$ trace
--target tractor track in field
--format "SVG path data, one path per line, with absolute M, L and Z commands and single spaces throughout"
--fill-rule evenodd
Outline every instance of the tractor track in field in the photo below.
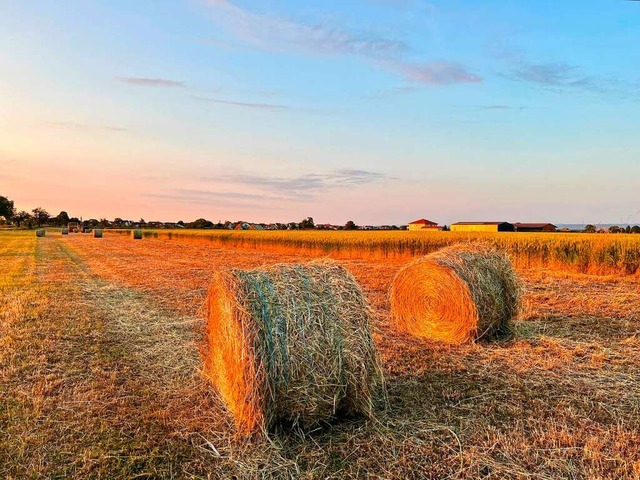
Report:
M 198 364 L 197 328 L 201 320 L 191 316 L 179 316 L 156 305 L 153 300 L 143 293 L 106 280 L 90 268 L 70 246 L 57 239 L 48 239 L 38 245 L 38 265 L 40 271 L 48 259 L 58 257 L 64 265 L 64 270 L 68 272 L 68 280 L 79 287 L 82 300 L 74 303 L 98 316 L 111 340 L 121 343 L 123 347 L 145 372 L 154 372 L 155 376 L 179 377 L 186 378 L 196 373 Z

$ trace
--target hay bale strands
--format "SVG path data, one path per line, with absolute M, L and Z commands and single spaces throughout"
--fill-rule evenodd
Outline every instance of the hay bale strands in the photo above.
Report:
M 138 229 L 134 229 L 133 231 L 132 229 L 131 237 L 136 240 L 144 238 L 143 237 L 143 235 L 142 230 Z
M 64 226 L 61 230 L 61 234 L 64 235 L 68 235 L 69 233 L 69 229 L 65 227 Z
M 268 432 L 281 425 L 310 429 L 335 417 L 345 415 L 362 415 L 371 419 L 376 403 L 385 399 L 381 367 L 371 334 L 372 311 L 360 287 L 348 271 L 334 262 L 323 261 L 300 265 L 278 265 L 254 271 L 234 270 L 216 273 L 211 285 L 207 301 L 207 347 L 204 352 L 205 374 L 212 381 L 233 417 L 238 430 L 245 435 Z
M 36 233 L 36 237 L 45 237 L 46 233 L 45 229 L 37 229 L 35 233 Z
M 101 229 L 95 229 L 93 230 L 94 236 L 94 238 L 103 238 L 103 230 Z
M 511 321 L 518 313 L 520 306 L 521 289 L 519 280 L 508 257 L 494 248 L 481 244 L 457 244 L 443 249 L 409 263 L 399 271 L 393 281 L 390 294 L 392 324 L 398 329 L 416 336 L 454 344 L 460 344 L 482 338 L 486 339 L 507 335 L 511 330 Z

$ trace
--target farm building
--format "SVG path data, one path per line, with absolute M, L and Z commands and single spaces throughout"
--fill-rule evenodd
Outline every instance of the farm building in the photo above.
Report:
M 518 222 L 514 224 L 514 225 L 517 232 L 554 232 L 558 229 L 556 226 L 550 223 L 522 223 Z
M 423 218 L 415 221 L 408 224 L 408 230 L 416 231 L 417 230 L 438 231 L 443 229 L 437 223 Z
M 510 232 L 515 232 L 515 227 L 513 224 L 506 222 L 459 222 L 451 224 L 451 231 L 454 232 Z

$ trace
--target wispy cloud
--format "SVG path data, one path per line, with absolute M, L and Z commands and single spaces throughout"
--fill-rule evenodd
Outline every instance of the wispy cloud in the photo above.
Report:
M 476 108 L 484 110 L 516 110 L 521 111 L 529 108 L 531 107 L 521 106 L 515 106 L 499 104 L 496 104 L 492 105 L 478 105 L 473 107 Z
M 297 198 L 310 198 L 321 192 L 339 188 L 352 187 L 393 179 L 384 174 L 376 172 L 354 169 L 342 169 L 334 172 L 315 174 L 307 174 L 291 177 L 283 177 L 249 174 L 236 174 L 222 175 L 215 179 L 228 183 L 236 184 L 264 190 L 270 192 Z M 214 180 L 206 178 L 202 180 Z
M 584 74 L 581 68 L 563 62 L 549 63 L 529 63 L 522 61 L 517 61 L 513 66 L 511 70 L 502 75 L 512 80 L 525 83 L 554 91 L 579 91 L 599 93 L 623 93 L 638 89 L 638 85 L 613 78 Z
M 406 80 L 425 85 L 447 85 L 459 83 L 478 83 L 482 81 L 481 77 L 468 71 L 467 69 L 460 65 L 446 62 L 438 62 L 419 64 L 413 64 L 402 62 L 389 62 L 390 68 L 394 69 L 403 74 Z
M 374 4 L 385 5 L 393 7 L 405 9 L 413 6 L 416 4 L 416 0 L 369 0 L 369 2 Z
M 246 102 L 204 97 L 194 96 L 195 99 L 205 102 L 231 106 L 236 107 L 270 111 L 276 111 L 291 110 L 292 107 L 285 105 L 262 103 Z
M 261 194 L 250 194 L 235 192 L 226 192 L 218 190 L 213 191 L 198 189 L 172 189 L 167 192 L 161 193 L 154 192 L 141 194 L 142 196 L 152 198 L 176 201 L 183 203 L 202 205 L 208 205 L 238 207 L 253 208 L 255 209 L 274 208 L 273 202 L 289 200 L 285 197 Z
M 227 0 L 207 0 L 207 4 L 216 9 L 216 13 L 212 19 L 231 32 L 241 41 L 254 47 L 269 51 L 318 55 L 345 56 L 356 56 L 364 58 L 392 72 L 399 73 L 408 81 L 426 85 L 448 85 L 456 83 L 476 83 L 482 81 L 481 77 L 468 71 L 462 66 L 450 62 L 415 63 L 405 60 L 405 56 L 410 50 L 409 46 L 401 40 L 385 38 L 370 32 L 353 32 L 346 29 L 321 23 L 310 24 L 271 15 L 258 13 L 240 7 Z
M 124 83 L 136 86 L 147 87 L 176 87 L 180 88 L 185 86 L 185 82 L 159 78 L 130 77 L 119 77 L 118 80 Z
M 343 29 L 320 24 L 313 25 L 298 22 L 285 18 L 256 13 L 239 7 L 227 0 L 208 0 L 207 3 L 217 9 L 214 19 L 233 32 L 241 39 L 266 50 L 300 50 L 316 54 L 349 54 L 379 57 L 388 57 L 396 55 L 407 50 L 407 46 L 402 41 L 381 38 L 373 34 L 361 33 L 356 34 Z
M 51 122 L 47 122 L 47 124 L 55 127 L 60 128 L 75 130 L 103 130 L 117 132 L 122 132 L 128 130 L 124 127 L 112 126 L 100 126 L 80 123 L 63 121 L 53 121 Z

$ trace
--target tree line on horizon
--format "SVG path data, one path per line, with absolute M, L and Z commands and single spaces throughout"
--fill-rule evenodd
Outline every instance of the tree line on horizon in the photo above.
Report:
M 117 217 L 111 221 L 105 218 L 84 220 L 80 218 L 70 216 L 66 211 L 62 211 L 57 215 L 53 216 L 44 207 L 38 207 L 29 212 L 24 210 L 18 211 L 13 201 L 4 196 L 0 196 L 0 225 L 10 224 L 18 228 L 62 227 L 68 225 L 69 222 L 75 222 L 87 228 L 131 228 L 135 227 L 164 228 L 171 226 L 175 228 L 196 229 L 233 229 L 237 226 L 252 225 L 248 222 L 240 221 L 232 222 L 227 220 L 215 223 L 204 218 L 199 218 L 191 222 L 185 222 L 181 220 L 176 222 L 163 222 L 155 221 L 147 222 L 142 218 L 136 221 L 124 219 Z M 299 222 L 274 223 L 269 225 L 274 229 L 283 230 L 300 230 L 332 228 L 346 230 L 355 230 L 359 228 L 351 219 L 344 225 L 316 225 L 312 217 L 307 217 Z M 400 229 L 401 227 L 389 226 L 389 229 Z

